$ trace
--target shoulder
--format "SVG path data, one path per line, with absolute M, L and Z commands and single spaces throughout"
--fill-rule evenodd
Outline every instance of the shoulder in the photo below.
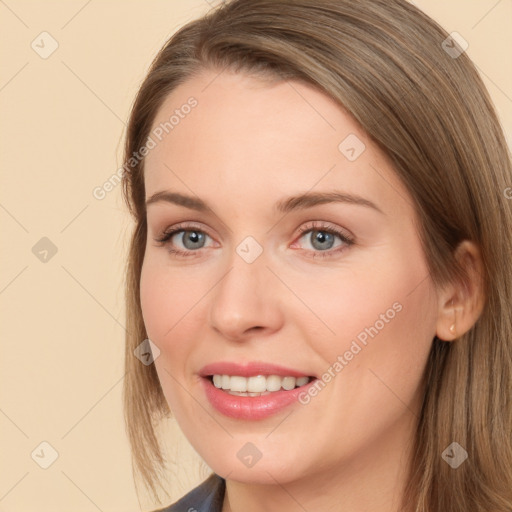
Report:
M 199 485 L 193 489 L 178 501 L 165 508 L 152 511 L 155 512 L 221 512 L 225 490 L 225 480 L 213 472 L 208 478 Z

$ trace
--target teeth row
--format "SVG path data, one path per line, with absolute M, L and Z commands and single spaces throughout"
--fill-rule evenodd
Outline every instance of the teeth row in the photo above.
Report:
M 262 375 L 248 377 L 224 375 L 213 375 L 213 383 L 215 387 L 228 391 L 246 393 L 244 392 L 255 393 L 259 393 L 279 391 L 282 387 L 285 390 L 291 390 L 296 387 L 304 385 L 310 381 L 309 377 L 297 377 L 287 376 L 283 377 L 275 375 L 266 376 Z

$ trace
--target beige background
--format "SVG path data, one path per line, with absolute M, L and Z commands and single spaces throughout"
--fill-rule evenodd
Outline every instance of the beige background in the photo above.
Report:
M 144 498 L 139 505 L 134 488 L 121 408 L 124 330 L 123 274 L 127 240 L 131 225 L 117 186 L 100 201 L 91 192 L 114 174 L 121 164 L 121 147 L 130 104 L 154 54 L 178 27 L 212 8 L 206 0 L 99 1 L 42 1 L 0 0 L 0 120 L 1 181 L 0 212 L 2 243 L 0 266 L 1 357 L 0 426 L 1 432 L 0 511 L 94 512 L 151 510 L 160 506 Z M 510 144 L 512 137 L 512 76 L 510 52 L 512 45 L 512 0 L 416 0 L 416 4 L 449 30 L 459 32 L 469 43 L 468 53 L 477 65 L 497 107 Z M 171 421 L 164 431 L 169 440 L 169 456 L 178 460 L 169 473 L 170 502 L 178 498 L 204 478 L 208 471 Z M 52 48 L 50 36 L 38 36 L 46 30 L 59 46 L 46 60 L 39 54 Z M 39 445 L 47 441 L 59 456 L 46 470 L 38 464 L 51 461 L 51 448 Z M 46 236 L 57 250 L 53 256 L 47 241 L 38 242 Z

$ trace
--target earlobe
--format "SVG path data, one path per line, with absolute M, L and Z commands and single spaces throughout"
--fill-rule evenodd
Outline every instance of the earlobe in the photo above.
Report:
M 458 322 L 457 307 L 454 303 L 453 295 L 446 306 L 440 311 L 437 324 L 436 336 L 443 341 L 453 341 L 461 335 L 460 331 L 461 321 Z M 459 306 L 462 313 L 463 313 L 463 307 Z
M 455 256 L 459 263 L 464 269 L 467 276 L 464 281 L 454 282 L 441 293 L 440 300 L 440 307 L 436 329 L 436 336 L 443 341 L 454 341 L 471 329 L 481 315 L 485 302 L 483 272 L 483 264 L 480 252 L 477 245 L 465 239 L 457 248 Z

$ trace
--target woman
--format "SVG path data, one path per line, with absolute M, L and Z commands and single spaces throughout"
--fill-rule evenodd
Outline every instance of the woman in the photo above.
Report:
M 124 194 L 135 223 L 127 271 L 128 327 L 124 397 L 128 433 L 136 467 L 149 489 L 156 492 L 164 462 L 155 428 L 171 411 L 189 441 L 214 472 L 205 482 L 165 511 L 358 510 L 433 512 L 512 511 L 512 321 L 512 262 L 511 159 L 492 103 L 458 35 L 451 36 L 414 6 L 403 0 L 234 0 L 178 30 L 157 55 L 133 105 L 125 147 Z

